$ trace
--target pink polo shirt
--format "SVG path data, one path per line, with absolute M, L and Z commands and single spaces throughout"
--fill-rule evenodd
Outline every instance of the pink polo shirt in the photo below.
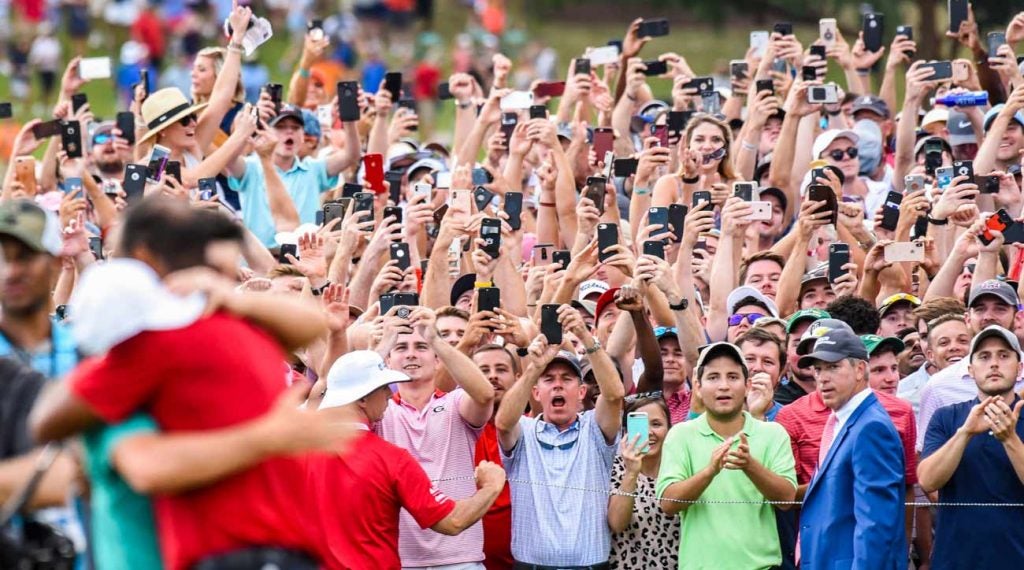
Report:
M 434 487 L 455 501 L 471 497 L 477 491 L 474 479 L 476 442 L 483 430 L 468 424 L 459 413 L 459 404 L 463 397 L 468 397 L 461 388 L 448 393 L 436 392 L 421 411 L 402 401 L 397 392 L 391 400 L 381 422 L 375 426 L 377 433 L 387 441 L 405 449 L 417 460 L 431 480 L 459 477 L 463 480 L 437 482 Z M 403 509 L 399 521 L 399 552 L 403 567 L 435 566 L 483 561 L 483 527 L 480 521 L 457 536 L 446 536 L 428 529 L 421 529 L 413 517 Z

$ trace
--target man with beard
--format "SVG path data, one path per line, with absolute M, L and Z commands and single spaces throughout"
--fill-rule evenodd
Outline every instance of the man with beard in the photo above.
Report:
M 611 359 L 587 329 L 577 311 L 569 305 L 561 305 L 557 311 L 560 324 L 579 338 L 586 350 L 601 392 L 593 411 L 581 412 L 584 388 L 580 366 L 574 355 L 559 351 L 559 345 L 549 345 L 543 335 L 534 339 L 529 349 L 532 362 L 522 376 L 505 395 L 495 419 L 503 459 L 510 479 L 525 479 L 542 485 L 512 483 L 512 553 L 518 566 L 605 567 L 611 548 L 611 535 L 607 520 L 608 501 L 605 494 L 562 489 L 608 489 L 621 426 L 624 389 Z M 532 418 L 522 416 L 531 396 L 540 403 L 541 414 Z
M 932 416 L 941 407 L 970 400 L 976 395 L 974 380 L 968 372 L 969 360 L 960 360 L 949 365 L 932 376 L 921 392 L 917 447 L 919 451 L 923 448 L 925 434 Z M 970 334 L 974 335 L 991 325 L 998 325 L 1009 330 L 1014 330 L 1018 317 L 1019 298 L 1015 289 L 1005 282 L 993 279 L 979 284 L 972 289 L 965 318 Z M 1018 378 L 1016 389 L 1024 388 L 1024 381 Z
M 919 472 L 922 486 L 929 491 L 938 489 L 940 502 L 1024 503 L 1024 427 L 1018 419 L 1024 404 L 1014 388 L 1022 372 L 1022 353 L 1017 337 L 1011 331 L 993 324 L 978 333 L 971 342 L 968 372 L 976 384 L 977 395 L 972 399 L 941 408 L 933 415 L 926 435 Z M 938 508 L 933 569 L 1017 567 L 1024 559 L 1024 539 L 1019 531 L 1024 521 L 1024 511 L 1017 508 Z
M 124 173 L 125 164 L 132 161 L 132 147 L 116 128 L 114 123 L 109 121 L 98 124 L 93 130 L 91 137 L 92 144 L 89 156 L 94 175 L 99 183 L 103 186 L 109 183 L 115 183 L 117 188 L 120 188 Z
M 423 467 L 430 479 L 451 478 L 455 480 L 438 483 L 438 490 L 456 500 L 472 496 L 477 489 L 473 479 L 474 456 L 479 435 L 493 413 L 494 389 L 471 359 L 443 340 L 437 330 L 435 313 L 429 307 L 396 307 L 386 316 L 382 340 L 376 349 L 391 369 L 407 374 L 411 381 L 400 384 L 375 431 L 386 440 L 409 451 Z M 436 566 L 460 564 L 478 567 L 483 559 L 483 528 L 478 523 L 457 536 L 444 536 L 422 528 L 406 511 L 401 514 L 399 550 L 404 567 Z M 444 367 L 461 387 L 445 394 L 436 388 L 435 376 L 440 367 Z
M 681 567 L 734 568 L 762 568 L 776 566 L 783 562 L 773 507 L 760 501 L 793 501 L 796 489 L 794 463 L 785 429 L 773 423 L 757 420 L 744 410 L 750 379 L 743 354 L 734 344 L 719 342 L 706 347 L 697 360 L 696 387 L 707 410 L 698 419 L 671 428 L 664 444 L 665 453 L 656 485 L 656 491 L 663 510 L 670 515 L 683 512 L 679 558 Z M 712 504 L 686 504 L 685 501 L 741 500 L 750 502 L 723 510 Z M 724 536 L 723 529 L 733 531 Z
M 483 519 L 485 566 L 490 570 L 511 567 L 514 563 L 511 552 L 512 507 L 510 490 L 507 482 Z M 473 361 L 494 389 L 494 409 L 496 414 L 506 391 L 515 384 L 520 372 L 519 360 L 505 347 L 495 344 L 486 344 L 476 349 L 472 356 Z M 485 460 L 499 465 L 503 464 L 498 443 L 498 435 L 493 419 L 485 425 L 476 446 L 475 461 L 477 465 Z
M 921 355 L 910 359 L 918 365 L 918 369 L 901 380 L 897 392 L 897 396 L 911 403 L 916 417 L 919 413 L 921 391 L 934 373 L 946 367 L 946 365 L 939 366 L 929 354 L 931 331 L 938 323 L 937 319 L 945 320 L 949 314 L 963 323 L 962 315 L 967 311 L 965 305 L 954 297 L 938 297 L 925 302 L 913 312 L 915 327 L 919 339 L 918 344 Z M 970 337 L 964 322 L 963 352 L 960 357 L 965 356 Z

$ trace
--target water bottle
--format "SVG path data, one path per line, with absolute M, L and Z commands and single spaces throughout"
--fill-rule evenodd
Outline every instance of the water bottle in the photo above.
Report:
M 933 105 L 942 105 L 948 107 L 960 106 L 961 107 L 979 106 L 988 105 L 988 91 L 981 91 L 977 91 L 953 93 L 948 93 L 942 97 L 933 99 Z

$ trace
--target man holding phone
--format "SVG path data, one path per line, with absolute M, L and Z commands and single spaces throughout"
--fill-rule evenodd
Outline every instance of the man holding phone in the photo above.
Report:
M 577 311 L 567 304 L 557 307 L 560 326 L 578 337 L 588 355 L 600 391 L 594 411 L 580 412 L 585 391 L 579 362 L 573 354 L 559 350 L 560 345 L 549 345 L 543 334 L 534 339 L 528 350 L 533 360 L 525 372 L 505 395 L 495 418 L 501 452 L 509 477 L 589 489 L 608 489 L 621 426 L 624 389 L 611 358 L 590 334 Z M 564 567 L 601 567 L 607 563 L 611 547 L 611 533 L 607 523 L 608 499 L 603 494 L 562 489 L 551 486 L 512 483 L 512 552 L 517 564 Z M 537 417 L 524 417 L 523 411 L 532 397 L 540 402 L 541 412 Z

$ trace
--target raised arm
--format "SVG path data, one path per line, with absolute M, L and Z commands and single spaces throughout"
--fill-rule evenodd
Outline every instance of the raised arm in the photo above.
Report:
M 625 392 L 623 384 L 610 357 L 591 335 L 578 311 L 568 305 L 561 305 L 558 310 L 559 322 L 565 330 L 573 332 L 587 351 L 600 392 L 595 405 L 595 417 L 607 442 L 612 443 L 616 438 L 621 427 L 622 417 L 622 408 Z
M 302 54 L 297 67 L 290 80 L 288 89 L 287 102 L 292 105 L 299 107 L 304 107 L 306 103 L 310 76 L 310 68 L 319 61 L 330 42 L 329 38 L 322 35 L 318 40 L 308 31 L 304 37 Z
M 753 212 L 751 204 L 737 197 L 730 197 L 722 210 L 722 236 L 718 244 L 718 248 L 713 259 L 710 278 L 712 283 L 707 331 L 712 341 L 724 340 L 727 335 L 728 308 L 726 304 L 727 296 L 737 285 L 737 277 L 736 254 L 742 251 L 744 237 L 751 220 L 745 219 Z
M 199 114 L 195 135 L 196 142 L 204 154 L 210 153 L 211 145 L 223 119 L 232 106 L 237 86 L 240 80 L 241 58 L 243 53 L 242 42 L 252 15 L 251 9 L 247 6 L 241 6 L 234 0 L 233 7 L 228 19 L 232 29 L 232 35 L 230 39 L 222 68 L 218 74 L 209 99 L 209 105 Z
M 544 336 L 539 334 L 529 346 L 530 360 L 524 373 L 504 395 L 495 417 L 495 426 L 498 433 L 499 442 L 502 450 L 509 452 L 516 448 L 522 434 L 519 421 L 530 402 L 533 388 L 547 366 L 554 358 L 560 349 L 560 345 L 548 345 Z

